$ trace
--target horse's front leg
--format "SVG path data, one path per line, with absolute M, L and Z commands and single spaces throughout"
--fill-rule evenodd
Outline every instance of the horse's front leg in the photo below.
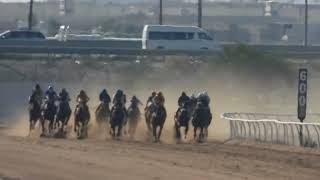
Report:
M 114 126 L 111 127 L 112 131 L 112 137 L 115 138 L 115 137 L 116 133 L 115 135 L 116 131 L 115 133 L 116 127 Z
M 90 119 L 89 119 L 85 121 L 83 125 L 84 125 L 83 130 L 84 128 L 84 135 L 87 139 L 88 135 L 88 126 Z
M 160 141 L 160 138 L 162 133 L 163 125 L 161 125 L 160 128 L 158 135 L 157 140 Z
M 203 140 L 204 136 L 204 129 L 206 128 L 202 127 L 201 126 L 200 131 L 199 140 Z
M 117 137 L 120 137 L 121 135 L 122 128 L 123 128 L 121 124 L 118 126 Z
M 175 123 L 175 128 L 176 134 L 176 138 L 179 139 L 181 138 L 180 128 L 178 124 L 177 123 L 176 121 Z
M 54 125 L 54 119 L 50 119 L 49 122 L 49 127 L 48 125 L 49 131 L 49 133 L 51 133 L 53 129 Z
M 194 127 L 194 139 L 196 139 L 197 135 L 197 127 Z
M 45 125 L 45 121 L 47 121 L 43 118 L 41 118 L 41 123 L 42 131 L 42 135 L 44 135 L 46 131 Z
M 185 140 L 187 138 L 187 134 L 189 129 L 189 124 L 187 122 L 185 129 L 185 138 L 184 136 Z
M 157 126 L 156 125 L 152 125 L 153 131 L 153 137 L 155 138 L 154 140 L 156 143 L 157 139 Z
M 29 124 L 29 137 L 33 128 L 33 120 L 30 119 Z

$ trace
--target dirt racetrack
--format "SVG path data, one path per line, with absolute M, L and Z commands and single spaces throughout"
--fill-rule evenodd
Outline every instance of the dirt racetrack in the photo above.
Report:
M 141 69 L 136 65 L 136 71 L 122 75 L 129 70 L 135 69 L 131 63 L 127 68 L 119 68 L 115 65 L 110 64 L 111 73 L 107 68 L 99 71 L 91 68 L 90 64 L 81 66 L 63 63 L 54 65 L 50 63 L 45 64 L 32 62 L 24 63 L 22 67 L 20 63 L 7 63 L 30 77 L 17 81 L 15 75 L 6 71 L 0 71 L 0 103 L 0 180 L 97 180 L 101 179 L 106 180 L 141 180 L 146 179 L 161 180 L 200 180 L 204 179 L 213 180 L 236 180 L 240 179 L 261 180 L 269 179 L 300 180 L 320 180 L 320 151 L 315 149 L 266 144 L 231 142 L 224 142 L 228 138 L 229 128 L 227 122 L 218 118 L 222 112 L 240 112 L 289 113 L 296 112 L 296 85 L 278 74 L 271 76 L 270 72 L 266 78 L 263 72 L 258 78 L 255 71 L 246 75 L 242 75 L 236 72 L 218 68 L 215 73 L 203 74 L 204 71 L 189 71 L 189 77 L 185 70 L 178 71 L 166 67 L 153 68 L 149 67 Z M 120 141 L 107 140 L 89 132 L 89 139 L 83 140 L 76 140 L 72 136 L 65 139 L 41 138 L 32 138 L 26 137 L 28 129 L 27 112 L 27 100 L 35 83 L 39 81 L 44 88 L 48 85 L 53 84 L 57 90 L 63 87 L 68 89 L 73 99 L 71 106 L 75 108 L 74 99 L 80 89 L 85 89 L 91 98 L 90 105 L 93 109 L 98 105 L 98 94 L 106 85 L 110 93 L 114 93 L 119 87 L 124 88 L 128 96 L 137 95 L 144 103 L 151 91 L 160 89 L 166 96 L 166 107 L 170 110 L 169 115 L 164 131 L 162 144 L 155 144 L 145 140 L 144 133 L 146 129 L 143 122 L 138 128 L 137 141 L 129 141 L 125 139 Z M 172 131 L 173 115 L 177 107 L 176 101 L 183 89 L 190 94 L 207 90 L 212 98 L 214 121 L 209 130 L 209 142 L 198 144 L 191 141 L 184 144 L 177 144 L 172 141 Z M 310 85 L 308 107 L 309 112 L 318 112 L 319 102 L 320 97 L 318 84 L 320 76 L 313 75 L 310 79 Z M 1 128 L 1 123 L 14 127 L 14 129 Z M 72 77 L 84 76 L 76 82 Z M 132 76 L 138 72 L 143 72 L 140 77 Z
M 191 179 L 225 180 L 250 179 L 254 180 L 265 179 L 280 179 L 317 180 L 320 176 L 320 153 L 318 150 L 293 147 L 269 145 L 259 145 L 252 143 L 240 144 L 236 142 L 209 142 L 202 144 L 157 144 L 151 143 L 88 139 L 80 141 L 78 140 L 49 139 L 45 138 L 39 139 L 33 139 L 24 137 L 0 136 L 0 179 L 9 180 L 41 180 L 46 179 L 48 180 L 67 179 L 73 180 L 102 179 L 122 180 L 127 179 L 133 180 L 150 179 L 182 179 L 186 180 Z

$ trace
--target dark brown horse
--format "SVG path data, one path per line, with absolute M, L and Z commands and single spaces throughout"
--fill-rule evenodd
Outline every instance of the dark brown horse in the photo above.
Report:
M 187 134 L 189 129 L 189 122 L 191 118 L 191 113 L 189 112 L 190 110 L 187 106 L 187 104 L 184 104 L 181 108 L 180 106 L 175 116 L 175 126 L 174 124 L 175 129 L 175 133 L 177 140 L 181 140 L 181 127 L 185 127 L 185 139 L 187 138 Z
M 90 120 L 90 114 L 88 106 L 82 102 L 80 102 L 76 107 L 74 114 L 75 122 L 74 126 L 74 130 L 77 134 L 78 139 L 82 139 L 88 137 L 88 124 Z
M 145 114 L 145 119 L 147 127 L 149 132 L 152 132 L 152 125 L 151 121 L 152 117 L 152 113 L 155 109 L 155 105 L 154 104 L 150 102 L 145 109 L 145 113 L 144 116 Z
M 121 135 L 121 132 L 123 127 L 126 116 L 123 106 L 121 103 L 116 103 L 113 107 L 111 111 L 111 116 L 110 123 L 111 129 L 110 133 L 114 139 L 117 135 L 118 139 Z M 116 127 L 117 129 L 117 134 L 116 131 Z
M 207 129 L 211 123 L 212 119 L 212 115 L 209 107 L 202 105 L 204 104 L 200 102 L 199 101 L 192 117 L 192 123 L 194 127 L 194 137 L 195 139 L 198 137 L 198 141 L 201 142 L 204 140 L 205 136 L 207 136 Z M 199 136 L 197 135 L 197 131 L 199 127 L 200 128 L 200 132 Z M 204 131 L 206 131 L 206 135 L 205 132 Z
M 156 106 L 154 111 L 152 112 L 151 116 L 151 120 L 153 132 L 154 142 L 159 142 L 162 132 L 163 128 L 167 115 L 166 110 L 164 106 Z M 158 128 L 159 126 L 159 130 L 158 132 Z
M 57 111 L 57 107 L 55 103 L 55 100 L 51 99 L 47 99 L 42 108 L 42 123 L 41 121 L 42 129 L 42 135 L 46 135 L 46 133 L 48 133 L 51 134 L 54 129 L 54 124 L 55 118 Z M 49 131 L 47 132 L 47 130 L 45 126 L 45 122 L 48 121 L 49 121 L 48 129 Z
M 55 129 L 57 126 L 59 134 L 65 134 L 66 132 L 65 127 L 66 127 L 68 123 L 72 112 L 70 107 L 68 101 L 60 101 L 58 107 L 55 123 Z
M 35 129 L 35 126 L 39 119 L 40 121 L 41 119 L 41 104 L 35 99 L 36 98 L 31 96 L 29 99 L 29 124 L 30 122 L 29 129 L 29 133 L 30 135 L 31 131 Z

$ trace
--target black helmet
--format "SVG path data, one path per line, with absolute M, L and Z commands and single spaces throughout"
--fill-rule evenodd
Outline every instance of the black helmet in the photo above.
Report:
M 86 93 L 84 92 L 86 91 L 82 90 L 80 91 L 80 95 L 82 95 Z
M 35 89 L 40 89 L 40 85 L 38 84 L 36 84 L 35 87 Z
M 120 89 L 119 88 L 116 92 L 116 94 L 121 95 L 123 95 L 123 91 Z

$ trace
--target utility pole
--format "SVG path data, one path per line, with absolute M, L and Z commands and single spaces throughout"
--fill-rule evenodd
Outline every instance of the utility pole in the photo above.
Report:
M 201 29 L 202 25 L 202 0 L 198 0 L 198 27 L 200 27 Z
M 305 0 L 305 37 L 304 46 L 307 47 L 308 45 L 308 0 Z
M 163 23 L 163 4 L 162 0 L 160 0 L 159 3 L 159 24 L 162 25 Z
M 28 23 L 28 30 L 32 30 L 32 26 L 33 12 L 33 0 L 30 0 L 29 8 Z

